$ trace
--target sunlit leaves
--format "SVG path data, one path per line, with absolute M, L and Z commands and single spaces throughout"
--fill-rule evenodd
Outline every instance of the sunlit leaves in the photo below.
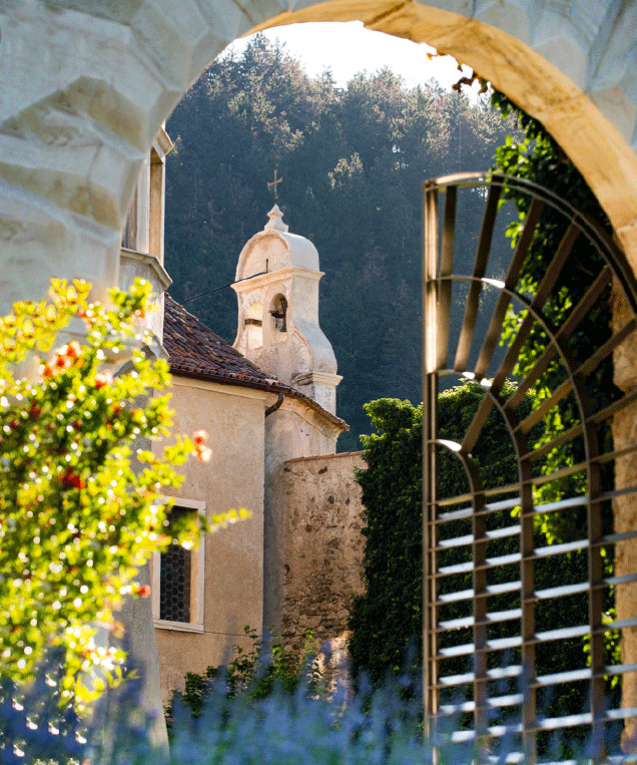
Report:
M 508 139 L 496 152 L 495 172 L 526 179 L 546 188 L 595 220 L 602 226 L 608 226 L 608 222 L 595 197 L 576 168 L 554 140 L 546 133 L 541 124 L 519 110 L 500 93 L 494 92 L 492 100 L 505 116 L 515 113 L 527 136 L 522 142 Z M 541 448 L 582 421 L 581 405 L 577 395 L 555 395 L 569 381 L 569 375 L 611 335 L 610 290 L 607 290 L 574 329 L 560 337 L 560 350 L 534 381 L 534 408 L 543 407 L 545 411 L 528 444 L 532 448 Z M 604 264 L 595 248 L 581 235 L 575 242 L 566 263 L 546 299 L 536 306 L 545 324 L 536 318 L 519 351 L 513 374 L 520 381 L 534 368 L 551 342 L 548 332 L 557 333 L 565 324 Z M 521 298 L 532 301 L 540 288 L 549 266 L 559 249 L 571 222 L 570 217 L 559 214 L 546 205 L 534 234 L 516 289 Z M 562 474 L 534 488 L 534 502 L 539 505 L 588 492 L 585 470 L 566 475 Z M 535 516 L 537 527 L 551 543 L 572 537 L 585 521 L 574 511 Z M 542 462 L 541 473 L 547 478 L 586 459 L 582 440 L 573 438 L 548 452 Z M 615 396 L 611 358 L 602 362 L 585 385 L 586 395 L 593 410 Z M 522 237 L 523 223 L 531 201 L 531 196 L 505 185 L 500 204 L 512 199 L 519 217 L 510 224 L 506 232 L 515 248 Z M 513 301 L 508 310 L 501 339 L 502 345 L 510 345 L 515 339 L 528 310 L 518 301 Z M 597 436 L 602 440 L 611 437 L 600 425 Z M 550 407 L 546 403 L 552 396 L 555 405 Z
M 48 647 L 59 646 L 67 659 L 59 691 L 61 703 L 75 702 L 79 708 L 100 693 L 106 683 L 119 679 L 124 654 L 96 632 L 120 631 L 114 613 L 127 595 L 143 594 L 135 576 L 154 551 L 172 543 L 193 543 L 198 533 L 195 520 L 179 529 L 168 528 L 162 490 L 182 482 L 175 468 L 193 454 L 194 444 L 185 437 L 156 452 L 139 447 L 168 435 L 173 422 L 168 395 L 157 395 L 170 384 L 167 362 L 147 359 L 139 349 L 146 341 L 140 322 L 146 312 L 151 287 L 144 281 L 136 281 L 129 294 L 115 290 L 110 293 L 111 307 L 88 303 L 89 284 L 54 281 L 48 302 L 15 304 L 13 313 L 0 320 L 0 342 L 5 348 L 0 397 L 0 675 L 22 682 L 32 678 L 37 664 Z M 84 321 L 87 337 L 65 342 L 41 361 L 31 378 L 15 377 L 9 362 L 25 360 L 30 352 L 51 350 L 57 332 L 64 329 L 75 316 Z M 212 519 L 213 526 L 236 519 L 224 516 Z M 129 356 L 128 364 L 116 375 L 117 367 Z

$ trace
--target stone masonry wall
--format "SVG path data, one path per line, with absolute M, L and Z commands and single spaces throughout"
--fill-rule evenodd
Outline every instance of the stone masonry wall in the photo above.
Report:
M 628 394 L 637 390 L 637 350 L 633 334 L 616 349 L 613 356 L 615 384 Z M 614 415 L 613 425 L 614 447 L 616 451 L 632 447 L 637 439 L 637 401 Z M 614 531 L 619 534 L 637 529 L 637 510 L 634 493 L 630 492 L 613 498 Z M 637 616 L 637 583 L 629 579 L 615 587 L 617 620 L 631 620 Z M 620 577 L 629 577 L 637 571 L 637 548 L 633 539 L 617 542 L 615 549 L 615 576 Z M 617 458 L 615 465 L 615 490 L 629 489 L 635 485 L 637 473 L 637 456 L 630 452 Z M 627 665 L 634 665 L 637 661 L 637 626 L 628 626 L 623 629 L 621 642 L 622 662 Z M 637 672 L 628 672 L 623 675 L 622 688 L 622 707 L 631 709 L 637 707 Z M 631 317 L 630 310 L 619 289 L 614 289 L 613 320 L 615 331 L 625 325 Z M 622 747 L 626 753 L 635 753 L 637 749 L 637 718 L 626 719 L 622 739 Z
M 293 459 L 281 465 L 280 500 L 283 505 L 284 533 L 282 562 L 284 570 L 282 614 L 282 635 L 288 644 L 300 648 L 305 632 L 310 629 L 321 643 L 330 641 L 333 647 L 342 647 L 352 598 L 363 591 L 361 579 L 364 543 L 361 514 L 362 509 L 360 488 L 354 479 L 354 467 L 363 467 L 362 452 Z

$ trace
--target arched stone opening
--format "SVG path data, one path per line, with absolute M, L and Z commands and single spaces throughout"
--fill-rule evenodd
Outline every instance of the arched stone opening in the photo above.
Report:
M 369 28 L 432 45 L 470 65 L 546 126 L 580 169 L 603 205 L 634 269 L 637 265 L 637 161 L 633 149 L 637 97 L 630 88 L 635 4 L 573 0 L 565 10 L 540 0 L 471 3 L 443 0 L 430 3 L 342 0 L 316 4 L 308 0 L 284 8 L 270 0 L 254 0 L 246 6 L 214 0 L 179 2 L 147 0 L 125 7 L 103 1 L 92 5 L 89 13 L 77 0 L 56 0 L 45 3 L 12 3 L 0 17 L 3 102 L 0 138 L 3 160 L 0 170 L 0 228 L 7 261 L 12 264 L 2 292 L 3 307 L 18 296 L 39 296 L 51 275 L 82 276 L 93 280 L 97 297 L 116 280 L 119 237 L 139 169 L 161 124 L 202 69 L 234 38 L 258 29 L 297 22 L 362 20 Z
M 247 346 L 249 350 L 260 348 L 263 344 L 263 309 L 260 303 L 255 302 L 251 304 L 247 310 L 245 319 L 244 320 Z
M 285 296 L 281 294 L 277 294 L 272 300 L 270 310 L 270 314 L 272 317 L 273 333 L 274 341 L 279 342 L 284 339 L 287 332 L 287 312 L 288 302 Z
M 333 0 L 324 4 L 306 0 L 283 7 L 274 0 L 255 0 L 241 5 L 218 0 L 144 0 L 124 4 L 98 0 L 87 9 L 81 0 L 16 1 L 0 12 L 0 115 L 0 241 L 5 266 L 0 294 L 0 311 L 16 298 L 41 297 L 51 276 L 82 277 L 94 282 L 96 298 L 117 281 L 120 235 L 139 171 L 162 123 L 203 68 L 235 37 L 258 29 L 297 22 L 362 20 L 369 28 L 432 45 L 468 64 L 544 124 L 577 165 L 604 207 L 632 266 L 637 271 L 637 160 L 634 153 L 637 98 L 629 78 L 634 55 L 636 3 L 573 1 L 559 11 L 548 0 L 505 1 L 495 4 L 487 0 L 432 0 L 427 4 L 381 0 Z M 622 376 L 634 385 L 637 363 L 629 357 L 622 365 Z M 632 434 L 631 422 L 616 425 Z

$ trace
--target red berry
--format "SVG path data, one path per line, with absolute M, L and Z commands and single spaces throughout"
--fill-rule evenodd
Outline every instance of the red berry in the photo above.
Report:
M 113 378 L 112 373 L 108 370 L 104 370 L 95 374 L 95 384 L 97 388 L 105 387 L 104 386 L 113 382 Z
M 212 449 L 201 444 L 197 444 L 195 448 L 195 452 L 196 456 L 201 462 L 206 463 L 210 461 L 213 455 Z
M 73 473 L 69 470 L 62 476 L 62 483 L 65 488 L 75 488 L 80 489 L 85 487 L 85 482 L 81 479 L 79 475 Z
M 202 429 L 193 432 L 193 439 L 195 444 L 199 445 L 204 443 L 208 440 L 209 436 L 208 432 Z
M 67 350 L 67 354 L 70 358 L 75 359 L 79 357 L 81 353 L 81 348 L 80 343 L 76 340 L 72 340 L 68 345 Z

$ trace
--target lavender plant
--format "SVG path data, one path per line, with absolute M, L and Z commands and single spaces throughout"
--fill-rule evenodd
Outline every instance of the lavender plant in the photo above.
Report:
M 341 689 L 329 698 L 317 694 L 307 685 L 299 685 L 292 695 L 279 685 L 267 698 L 256 699 L 248 694 L 228 696 L 225 678 L 219 674 L 196 719 L 186 705 L 177 703 L 174 710 L 174 731 L 170 754 L 170 765 L 426 765 L 436 761 L 441 765 L 463 765 L 481 761 L 496 765 L 509 761 L 524 762 L 518 758 L 510 760 L 520 743 L 515 720 L 510 720 L 511 732 L 478 748 L 467 731 L 452 743 L 452 733 L 460 720 L 450 721 L 425 737 L 423 730 L 421 694 L 403 677 L 378 688 L 362 687 L 356 695 Z M 99 701 L 91 717 L 82 721 L 70 705 L 60 711 L 58 690 L 44 679 L 54 670 L 54 657 L 50 657 L 46 670 L 26 692 L 6 682 L 0 684 L 0 765 L 164 765 L 164 753 L 153 749 L 148 736 L 149 720 L 142 714 L 138 681 L 130 681 L 113 690 Z M 590 760 L 585 749 L 570 762 Z M 556 736 L 555 753 L 559 753 L 560 741 Z

